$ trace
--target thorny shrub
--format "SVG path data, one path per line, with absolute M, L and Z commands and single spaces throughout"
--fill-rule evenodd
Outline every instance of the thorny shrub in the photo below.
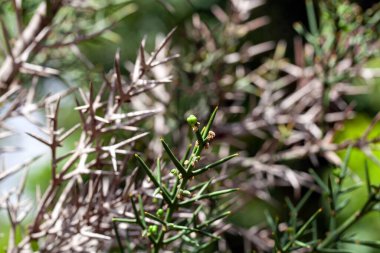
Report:
M 0 208 L 4 209 L 10 223 L 7 252 L 101 252 L 117 250 L 121 252 L 190 252 L 207 251 L 232 252 L 237 243 L 229 242 L 231 236 L 245 243 L 239 249 L 249 252 L 343 252 L 341 245 L 355 243 L 379 249 L 378 241 L 358 240 L 346 231 L 369 213 L 378 210 L 379 187 L 371 183 L 370 171 L 366 169 L 367 200 L 362 208 L 341 224 L 336 217 L 348 204 L 344 196 L 361 186 L 356 185 L 349 187 L 345 183 L 353 174 L 347 166 L 351 149 L 358 149 L 380 165 L 372 150 L 379 138 L 368 138 L 380 118 L 378 113 L 360 138 L 335 144 L 334 137 L 345 122 L 355 116 L 353 105 L 348 102 L 347 95 L 365 94 L 379 71 L 367 67 L 368 62 L 379 55 L 380 5 L 375 5 L 364 12 L 357 5 L 344 0 L 306 1 L 309 29 L 297 23 L 294 27 L 301 37 L 295 40 L 295 61 L 285 58 L 286 46 L 284 42 L 263 42 L 253 46 L 246 37 L 269 23 L 269 17 L 252 18 L 252 11 L 264 2 L 260 0 L 228 0 L 225 8 L 215 5 L 211 10 L 214 17 L 205 21 L 197 12 L 178 29 L 186 43 L 169 48 L 169 42 L 176 33 L 174 28 L 166 37 L 157 39 L 155 49 L 149 54 L 143 39 L 134 62 L 121 63 L 119 50 L 115 53 L 113 69 L 101 75 L 79 47 L 80 43 L 98 36 L 114 39 L 111 28 L 124 17 L 137 11 L 137 5 L 128 1 L 45 1 L 35 4 L 15 0 L 1 1 L 0 16 L 2 50 L 0 54 L 0 136 L 2 140 L 14 133 L 6 126 L 11 118 L 23 117 L 41 129 L 40 133 L 25 132 L 50 149 L 50 181 L 46 190 L 36 200 L 36 208 L 24 192 L 29 167 L 38 157 L 0 171 L 1 183 L 23 172 L 18 185 L 0 194 Z M 286 200 L 290 213 L 289 221 L 283 222 L 267 214 L 267 225 L 242 227 L 225 219 L 231 211 L 235 213 L 253 198 L 260 198 L 276 206 L 276 198 L 269 190 L 280 186 L 291 186 L 297 203 Z M 299 215 L 313 192 L 327 199 L 328 228 L 317 227 L 320 209 L 304 222 Z M 78 122 L 68 129 L 62 128 L 58 117 L 62 109 L 60 102 L 67 97 L 75 98 Z M 56 80 L 66 81 L 71 88 L 41 97 L 39 89 L 43 80 Z M 325 161 L 339 168 L 325 180 L 316 171 L 292 166 L 306 162 L 317 169 Z M 208 111 L 213 111 L 203 127 L 193 114 L 183 119 L 193 111 L 203 119 Z M 17 151 L 16 147 L 0 146 L 0 156 Z M 92 81 L 87 87 L 76 87 L 73 81 L 83 82 L 88 79 Z M 169 2 L 159 1 L 170 13 L 176 10 Z M 343 162 L 336 152 L 349 148 Z M 67 138 L 76 138 L 75 147 L 68 147 Z M 188 146 L 189 125 L 195 141 Z M 40 114 L 45 115 L 46 122 L 40 122 Z M 239 152 L 239 158 L 229 154 Z M 154 161 L 156 170 L 149 168 Z M 219 105 L 218 113 L 212 109 Z

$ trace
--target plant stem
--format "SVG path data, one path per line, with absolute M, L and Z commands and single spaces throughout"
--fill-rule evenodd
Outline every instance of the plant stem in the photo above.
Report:
M 371 196 L 370 197 L 360 211 L 356 212 L 351 216 L 341 225 L 335 230 L 329 233 L 327 237 L 318 245 L 317 249 L 321 249 L 326 247 L 328 246 L 335 241 L 348 229 L 357 222 L 368 213 L 371 211 L 374 204 L 374 198 L 375 197 Z
M 204 141 L 200 142 L 199 140 L 198 142 L 198 146 L 194 145 L 194 147 L 190 156 L 190 160 L 188 165 L 186 169 L 187 174 L 182 174 L 183 178 L 178 188 L 177 186 L 178 182 L 177 180 L 175 186 L 174 184 L 175 189 L 173 189 L 173 198 L 174 198 L 171 203 L 167 203 L 170 205 L 169 206 L 167 213 L 165 217 L 165 221 L 167 224 L 171 222 L 171 219 L 174 212 L 178 207 L 178 194 L 181 189 L 185 189 L 186 186 L 191 174 L 190 172 L 192 167 L 194 167 L 193 162 L 192 164 L 193 159 L 197 159 L 197 158 L 201 153 L 204 147 Z M 158 236 L 157 241 L 154 245 L 153 249 L 153 253 L 159 253 L 160 248 L 162 247 L 165 234 L 165 230 L 161 229 Z M 199 131 L 199 129 L 197 129 L 196 134 L 197 136 L 201 137 L 201 135 Z
M 117 225 L 116 222 L 112 221 L 114 222 L 112 222 L 116 237 L 120 252 L 120 253 L 124 253 L 124 251 L 121 241 L 118 231 Z

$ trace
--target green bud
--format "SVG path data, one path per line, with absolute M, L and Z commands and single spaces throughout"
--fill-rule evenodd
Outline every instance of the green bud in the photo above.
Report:
M 154 235 L 157 233 L 158 229 L 157 225 L 150 225 L 148 228 L 148 233 Z
M 191 126 L 195 126 L 197 122 L 197 117 L 194 115 L 190 115 L 187 119 L 188 124 Z
M 184 196 L 191 196 L 191 192 L 187 190 L 183 190 L 182 193 Z
M 179 192 L 180 195 L 183 196 L 187 196 L 187 197 L 191 196 L 191 192 L 187 190 L 184 190 L 180 189 Z
M 164 210 L 160 208 L 160 209 L 157 210 L 156 215 L 161 218 L 162 217 L 164 216 Z
M 179 175 L 177 174 L 179 173 L 177 169 L 173 169 L 169 172 L 171 172 L 171 174 L 175 175 Z

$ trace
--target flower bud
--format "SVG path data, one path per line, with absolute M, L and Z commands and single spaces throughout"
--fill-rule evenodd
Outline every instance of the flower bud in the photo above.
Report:
M 150 225 L 148 228 L 148 233 L 152 235 L 155 235 L 157 233 L 158 229 L 157 225 Z
M 188 124 L 191 126 L 195 126 L 197 123 L 197 117 L 194 115 L 190 115 L 187 119 Z
M 164 210 L 160 208 L 160 209 L 157 210 L 156 215 L 160 218 L 162 218 L 164 215 Z
M 183 190 L 182 193 L 183 195 L 188 197 L 191 196 L 191 192 L 187 190 Z

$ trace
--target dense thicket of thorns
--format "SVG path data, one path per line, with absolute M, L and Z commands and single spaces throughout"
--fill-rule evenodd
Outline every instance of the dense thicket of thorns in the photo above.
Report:
M 112 217 L 134 218 L 130 197 L 138 194 L 143 196 L 144 210 L 154 212 L 155 185 L 146 177 L 142 177 L 131 158 L 136 153 L 135 144 L 147 139 L 148 133 L 153 133 L 144 154 L 151 162 L 162 155 L 163 149 L 158 137 L 168 133 L 177 147 L 176 152 L 185 151 L 188 144 L 184 137 L 188 132 L 187 124 L 171 124 L 182 119 L 181 108 L 173 102 L 180 90 L 196 111 L 203 112 L 218 104 L 219 111 L 214 124 L 216 153 L 211 153 L 201 159 L 199 164 L 205 164 L 217 157 L 225 157 L 232 151 L 239 150 L 240 156 L 218 170 L 208 172 L 204 178 L 213 178 L 213 184 L 231 188 L 238 187 L 251 197 L 257 197 L 276 204 L 268 189 L 278 186 L 292 186 L 295 197 L 300 197 L 304 186 L 320 191 L 308 171 L 292 168 L 287 161 L 306 160 L 316 167 L 323 159 L 334 165 L 343 164 L 336 152 L 351 147 L 359 148 L 369 159 L 380 165 L 372 150 L 372 144 L 380 142 L 380 137 L 367 139 L 380 119 L 378 113 L 361 137 L 336 144 L 333 139 L 345 122 L 355 116 L 354 105 L 346 101 L 347 96 L 368 93 L 368 85 L 353 85 L 358 77 L 368 82 L 380 73 L 365 66 L 371 57 L 379 54 L 379 43 L 376 33 L 379 20 L 374 13 L 332 41 L 322 31 L 318 32 L 312 27 L 309 40 L 295 39 L 295 63 L 285 58 L 286 46 L 284 42 L 265 42 L 255 45 L 243 41 L 247 35 L 269 23 L 269 17 L 252 18 L 251 12 L 264 2 L 260 0 L 229 0 L 225 10 L 217 6 L 211 8 L 219 27 L 213 31 L 196 13 L 182 33 L 190 45 L 191 54 L 181 56 L 175 52 L 185 51 L 175 46 L 173 51 L 169 47 L 175 28 L 165 37 L 157 37 L 155 50 L 149 54 L 145 48 L 146 40 L 142 40 L 135 63 L 121 63 L 119 50 L 115 53 L 113 69 L 103 75 L 102 82 L 70 88 L 40 98 L 38 91 L 42 79 L 62 76 L 65 65 L 51 67 L 46 63 L 67 52 L 92 71 L 92 64 L 79 49 L 78 44 L 106 32 L 127 14 L 134 12 L 137 8 L 132 4 L 126 4 L 123 12 L 116 12 L 100 21 L 95 30 L 91 30 L 91 15 L 99 10 L 85 1 L 44 1 L 38 6 L 29 22 L 25 23 L 20 1 L 11 0 L 17 23 L 16 34 L 11 34 L 4 20 L 0 17 L 1 32 L 3 41 L 0 63 L 0 139 L 2 144 L 14 132 L 6 126 L 11 118 L 23 117 L 40 128 L 41 134 L 25 131 L 31 137 L 46 145 L 50 150 L 51 179 L 47 189 L 37 200 L 37 207 L 25 197 L 24 189 L 29 167 L 38 157 L 33 157 L 13 167 L 0 169 L 0 184 L 9 178 L 21 175 L 18 185 L 0 194 L 0 208 L 5 210 L 10 222 L 8 253 L 32 252 L 36 242 L 40 252 L 104 252 L 117 246 Z M 269 232 L 260 225 L 247 229 L 221 221 L 212 228 L 212 235 L 234 234 L 243 237 L 246 250 L 255 249 L 259 252 L 270 250 L 274 243 Z M 81 120 L 69 129 L 61 129 L 59 119 L 60 101 L 68 97 L 74 98 L 76 103 L 75 111 Z M 130 250 L 137 250 L 148 241 L 141 237 L 141 228 L 135 225 L 119 224 L 120 238 L 128 238 Z M 237 211 L 250 200 L 238 196 L 223 204 Z M 64 154 L 60 151 L 66 144 L 65 140 L 75 134 L 79 136 L 72 150 Z M 1 145 L 0 156 L 17 151 L 18 147 Z M 179 210 L 178 219 L 191 217 L 192 208 Z M 274 55 L 255 68 L 256 60 L 261 54 Z M 215 203 L 209 201 L 210 208 L 197 214 L 205 219 L 213 210 Z M 174 183 L 167 167 L 162 179 L 170 185 Z M 221 252 L 228 252 L 228 243 L 220 239 L 218 247 Z M 151 116 L 153 123 L 152 129 L 142 128 L 144 121 Z M 63 10 L 78 11 L 78 16 L 65 17 Z M 180 241 L 165 249 L 172 252 L 183 245 Z M 254 152 L 246 151 L 252 140 L 258 142 Z M 86 25 L 74 28 L 80 18 L 89 19 Z M 345 42 L 360 35 L 365 39 L 350 44 Z M 70 28 L 59 26 L 64 18 Z M 37 116 L 42 113 L 47 121 L 41 122 Z M 171 12 L 173 7 L 164 2 L 165 7 Z M 362 14 L 354 8 L 352 16 Z M 304 28 L 296 26 L 301 33 L 306 33 Z M 20 230 L 22 240 L 16 239 Z

